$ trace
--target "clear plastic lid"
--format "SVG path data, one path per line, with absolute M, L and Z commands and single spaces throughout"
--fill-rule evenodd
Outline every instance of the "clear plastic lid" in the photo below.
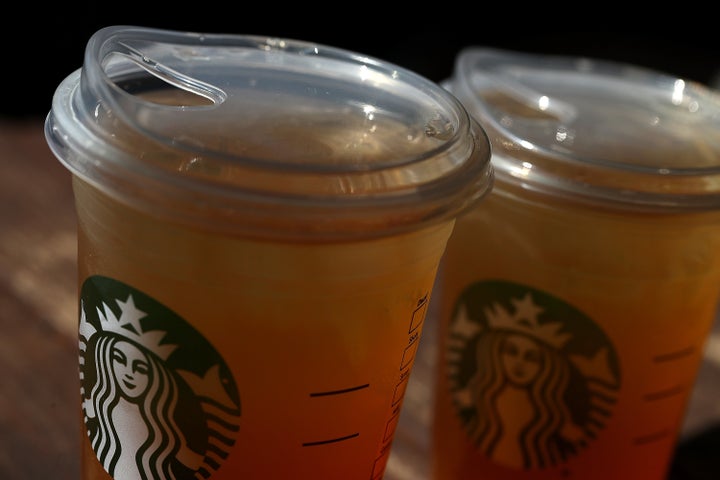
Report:
M 605 204 L 620 204 L 625 207 L 673 209 L 720 209 L 720 96 L 707 86 L 636 66 L 587 58 L 533 54 L 469 46 L 457 55 L 453 77 L 445 84 L 465 105 L 487 131 L 493 147 L 493 161 L 499 188 L 509 184 L 540 193 Z
M 270 237 L 327 240 L 391 234 L 450 219 L 479 201 L 493 184 L 489 142 L 482 128 L 472 120 L 460 102 L 437 84 L 399 66 L 337 48 L 288 39 L 168 31 L 128 26 L 111 26 L 97 32 L 87 44 L 83 66 L 58 85 L 45 126 L 49 146 L 64 165 L 77 176 L 122 201 L 156 215 L 217 230 Z

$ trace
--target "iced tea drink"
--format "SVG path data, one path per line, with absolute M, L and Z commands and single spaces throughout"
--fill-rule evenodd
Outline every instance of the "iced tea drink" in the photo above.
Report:
M 492 143 L 497 183 L 481 208 L 460 217 L 448 245 L 436 295 L 440 320 L 433 442 L 433 480 L 495 479 L 665 479 L 703 354 L 704 342 L 714 321 L 720 287 L 720 129 L 720 106 L 704 88 L 633 67 L 471 48 L 459 55 L 457 76 L 448 85 L 485 126 Z
M 492 183 L 488 140 L 457 100 L 433 83 L 384 63 L 326 47 L 294 41 L 109 27 L 91 38 L 84 67 L 59 86 L 45 130 L 54 153 L 72 172 L 78 222 L 80 411 L 82 419 L 82 479 L 264 479 L 269 478 L 370 480 L 382 478 L 420 338 L 436 272 L 456 215 L 479 202 Z
M 220 478 L 272 478 L 377 478 L 381 476 L 421 333 L 435 271 L 453 223 L 449 222 L 393 237 L 349 243 L 290 243 L 216 235 L 175 225 L 167 225 L 111 199 L 77 178 L 74 185 L 80 222 L 79 243 L 82 312 L 81 357 L 92 369 L 82 369 L 85 413 L 96 412 L 84 421 L 92 433 L 85 441 L 83 468 L 89 478 L 110 478 L 103 471 L 113 471 L 116 478 L 141 478 L 118 476 L 119 467 L 98 455 L 107 436 L 102 422 L 119 423 L 102 417 L 103 401 L 120 403 L 127 419 L 132 405 L 135 421 L 156 411 L 149 388 L 141 403 L 98 397 L 97 358 L 101 344 L 126 342 L 145 347 L 154 361 L 145 361 L 150 380 L 162 376 L 152 368 L 167 369 L 165 383 L 154 386 L 157 406 L 176 401 L 176 418 L 191 420 L 187 426 L 177 423 L 177 428 L 157 410 L 157 431 L 177 432 L 176 444 L 168 437 L 168 464 Z M 133 432 L 118 433 L 121 454 L 127 445 L 136 445 L 126 470 L 140 452 L 163 452 L 140 447 L 151 433 L 138 423 Z M 139 382 L 118 374 L 119 395 L 123 382 Z M 134 323 L 141 334 L 121 331 Z M 194 463 L 184 465 L 183 447 Z M 153 324 L 146 334 L 141 321 Z M 118 361 L 109 350 L 110 366 Z

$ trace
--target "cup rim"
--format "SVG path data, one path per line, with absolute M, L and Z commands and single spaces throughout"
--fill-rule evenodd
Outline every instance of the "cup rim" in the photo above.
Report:
M 333 238 L 388 235 L 451 219 L 475 204 L 491 189 L 493 178 L 489 141 L 482 127 L 474 122 L 460 102 L 434 82 L 400 66 L 348 50 L 305 41 L 252 35 L 198 33 L 119 25 L 102 28 L 87 41 L 83 66 L 66 77 L 57 88 L 45 125 L 46 139 L 55 156 L 75 175 L 117 199 L 184 222 L 211 224 L 203 218 L 221 211 L 228 230 L 264 235 Z M 430 147 L 368 165 L 361 162 L 315 163 L 272 162 L 196 145 L 198 138 L 190 121 L 181 136 L 162 129 L 175 118 L 208 119 L 224 109 L 227 116 L 236 97 L 226 95 L 231 86 L 218 81 L 220 68 L 237 73 L 244 68 L 257 76 L 292 75 L 295 81 L 317 82 L 353 97 L 343 107 L 362 101 L 381 110 L 396 106 L 387 100 L 400 95 L 405 107 L 422 119 L 413 129 L 439 128 L 438 140 Z M 195 88 L 212 100 L 209 108 L 146 104 L 118 86 L 118 79 L 148 74 L 170 76 L 186 89 Z M 118 143 L 113 131 L 97 120 L 108 117 L 147 140 L 173 160 L 167 166 L 141 157 L 129 146 Z M 180 166 L 198 155 L 213 168 L 242 170 L 245 179 L 232 181 L 202 176 Z M 332 184 L 340 177 L 353 188 L 340 188 Z M 406 134 L 401 130 L 395 140 Z

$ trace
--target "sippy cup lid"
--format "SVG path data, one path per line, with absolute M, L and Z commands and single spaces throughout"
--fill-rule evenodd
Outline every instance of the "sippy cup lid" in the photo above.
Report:
M 487 131 L 493 148 L 493 159 L 498 189 L 511 185 L 535 192 L 599 204 L 620 204 L 625 207 L 672 209 L 720 209 L 720 95 L 707 86 L 641 67 L 609 61 L 567 56 L 544 55 L 470 46 L 457 55 L 453 76 L 445 84 L 465 105 Z
M 209 228 L 254 235 L 324 240 L 395 234 L 452 218 L 478 201 L 491 187 L 493 177 L 488 138 L 455 97 L 435 83 L 401 67 L 353 52 L 303 41 L 267 37 L 170 31 L 129 26 L 110 26 L 96 32 L 88 42 L 82 67 L 68 76 L 57 88 L 45 128 L 48 143 L 59 160 L 75 175 L 121 201 L 154 214 Z

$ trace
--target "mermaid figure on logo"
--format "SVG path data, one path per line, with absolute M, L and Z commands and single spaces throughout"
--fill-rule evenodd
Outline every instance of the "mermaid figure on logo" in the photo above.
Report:
M 568 392 L 573 381 L 577 382 L 578 374 L 584 383 L 590 375 L 598 376 L 597 364 L 605 359 L 603 351 L 593 360 L 564 353 L 563 348 L 571 338 L 559 322 L 540 323 L 537 315 L 543 310 L 535 304 L 529 293 L 524 298 L 511 300 L 516 309 L 513 314 L 498 303 L 483 307 L 484 327 L 469 317 L 464 304 L 457 310 L 454 329 L 456 334 L 472 332 L 474 340 L 474 373 L 454 393 L 455 401 L 461 409 L 473 412 L 467 417 L 466 429 L 480 451 L 496 462 L 514 468 L 542 468 L 560 464 L 587 444 L 602 423 L 574 415 L 568 403 Z
M 116 480 L 195 478 L 179 472 L 195 472 L 203 463 L 204 455 L 191 449 L 183 432 L 176 422 L 176 410 L 179 400 L 179 387 L 176 375 L 165 367 L 164 361 L 177 346 L 160 343 L 166 332 L 159 331 L 143 332 L 138 320 L 145 314 L 135 307 L 130 296 L 126 302 L 117 301 L 123 312 L 118 319 L 109 307 L 98 312 L 102 330 L 98 332 L 86 319 L 84 309 L 81 314 L 81 336 L 86 338 L 95 337 L 92 345 L 95 379 L 88 396 L 82 400 L 87 423 L 98 425 L 93 431 L 89 431 L 91 445 L 103 467 Z

